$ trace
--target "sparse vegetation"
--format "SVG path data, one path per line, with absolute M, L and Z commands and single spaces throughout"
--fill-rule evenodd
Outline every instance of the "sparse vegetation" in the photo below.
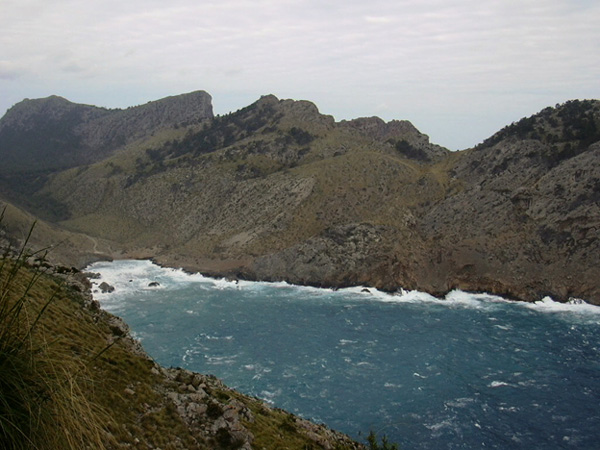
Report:
M 551 158 L 566 159 L 578 154 L 592 143 L 600 140 L 600 106 L 593 100 L 572 100 L 558 105 L 554 108 L 549 107 L 532 116 L 523 118 L 507 126 L 476 147 L 480 149 L 490 147 L 508 138 L 527 139 L 538 140 L 547 144 L 554 144 L 555 154 L 550 156 Z
M 215 117 L 198 131 L 189 131 L 182 140 L 167 142 L 160 151 L 173 157 L 177 157 L 188 153 L 198 156 L 203 154 L 210 153 L 229 146 L 257 132 L 263 127 L 277 119 L 275 110 L 270 104 L 259 102 L 229 114 Z
M 409 158 L 425 162 L 430 162 L 431 158 L 430 157 L 425 150 L 416 147 L 412 145 L 406 140 L 400 140 L 395 142 L 394 146 L 397 151 L 401 154 Z
M 289 135 L 297 145 L 304 146 L 311 143 L 315 138 L 312 134 L 307 131 L 297 127 L 293 127 L 288 131 Z

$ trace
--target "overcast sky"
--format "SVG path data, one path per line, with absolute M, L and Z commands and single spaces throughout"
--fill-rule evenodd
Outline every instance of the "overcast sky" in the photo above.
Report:
M 171 95 L 202 89 L 212 94 L 215 113 L 225 113 L 246 106 L 265 94 L 313 101 L 322 113 L 333 115 L 337 120 L 376 115 L 384 119 L 408 119 L 434 142 L 455 150 L 473 146 L 507 124 L 554 104 L 576 98 L 600 98 L 600 1 L 594 0 L 163 0 L 0 0 L 0 115 L 20 100 L 57 94 L 75 102 L 110 107 L 128 107 Z

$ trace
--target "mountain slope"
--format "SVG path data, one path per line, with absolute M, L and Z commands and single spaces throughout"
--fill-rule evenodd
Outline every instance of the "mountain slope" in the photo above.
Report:
M 60 223 L 65 227 L 122 242 L 135 255 L 146 253 L 166 262 L 181 262 L 210 271 L 235 270 L 247 276 L 254 276 L 253 257 L 271 254 L 322 233 L 334 226 L 366 221 L 394 227 L 399 218 L 410 223 L 411 210 L 419 207 L 419 203 L 444 197 L 438 174 L 433 174 L 421 161 L 409 158 L 387 140 L 379 141 L 348 124 L 338 125 L 329 117 L 320 115 L 314 106 L 307 102 L 280 101 L 269 95 L 240 112 L 216 120 L 197 132 L 188 134 L 180 140 L 128 155 L 125 161 L 122 154 L 87 169 L 71 170 L 58 175 L 40 192 L 65 205 L 72 217 Z M 423 154 L 431 153 L 430 160 L 448 152 L 427 143 L 427 138 L 409 126 L 404 141 L 420 139 Z M 322 284 L 320 280 L 304 277 L 303 282 Z M 168 237 L 162 233 L 167 226 L 170 232 Z M 399 233 L 407 236 L 410 231 L 404 229 Z
M 43 221 L 0 197 L 0 247 L 6 248 L 8 247 L 19 248 L 24 241 L 28 239 L 28 246 L 37 249 L 43 249 L 43 253 L 47 252 L 46 259 L 51 263 L 81 267 L 92 261 L 101 260 L 118 255 L 119 247 L 116 243 L 80 233 L 68 231 L 54 224 Z
M 454 153 L 433 144 L 408 121 L 385 122 L 375 117 L 338 122 L 320 113 L 313 103 L 264 97 L 240 111 L 193 124 L 163 128 L 150 137 L 127 144 L 91 164 L 51 172 L 38 182 L 24 184 L 29 190 L 19 204 L 65 229 L 115 243 L 115 256 L 152 257 L 163 263 L 214 274 L 328 286 L 366 284 L 392 290 L 399 287 L 420 289 L 439 294 L 454 288 L 489 291 L 524 300 L 538 300 L 547 293 L 562 301 L 574 295 L 600 304 L 600 287 L 596 270 L 600 214 L 598 204 L 600 106 L 598 101 L 569 101 L 506 127 L 476 148 Z

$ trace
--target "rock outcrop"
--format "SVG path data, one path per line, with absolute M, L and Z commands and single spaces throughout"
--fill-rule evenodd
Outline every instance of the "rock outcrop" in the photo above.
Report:
M 340 125 L 358 130 L 362 134 L 372 137 L 375 141 L 392 143 L 398 152 L 409 158 L 429 162 L 442 158 L 448 155 L 448 150 L 438 145 L 431 144 L 428 136 L 422 133 L 410 122 L 406 120 L 393 120 L 387 123 L 377 117 L 368 117 L 366 118 L 359 118 L 348 121 L 342 121 Z
M 310 284 L 322 287 L 344 287 L 365 284 L 375 285 L 384 289 L 394 289 L 398 287 L 395 273 L 399 268 L 399 262 L 395 257 L 394 250 L 398 236 L 394 228 L 369 224 L 348 224 L 325 230 L 322 234 L 280 252 L 256 258 L 252 266 L 253 278 L 271 281 L 286 281 L 297 284 Z

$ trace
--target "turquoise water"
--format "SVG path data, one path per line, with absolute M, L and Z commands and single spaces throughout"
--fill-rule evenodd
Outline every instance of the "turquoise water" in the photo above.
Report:
M 103 275 L 96 283 L 106 281 L 117 289 L 111 294 L 94 293 L 104 308 L 124 318 L 150 355 L 162 365 L 182 367 L 220 377 L 230 386 L 302 416 L 318 421 L 362 440 L 370 430 L 386 435 L 405 449 L 470 449 L 479 448 L 514 449 L 600 449 L 600 308 L 587 305 L 561 305 L 547 300 L 534 305 L 510 302 L 494 296 L 452 292 L 443 300 L 416 291 L 394 296 L 360 288 L 333 291 L 274 283 L 228 282 L 161 268 L 145 260 L 95 264 L 88 269 Z M 147 287 L 152 280 L 161 284 L 156 288 Z

